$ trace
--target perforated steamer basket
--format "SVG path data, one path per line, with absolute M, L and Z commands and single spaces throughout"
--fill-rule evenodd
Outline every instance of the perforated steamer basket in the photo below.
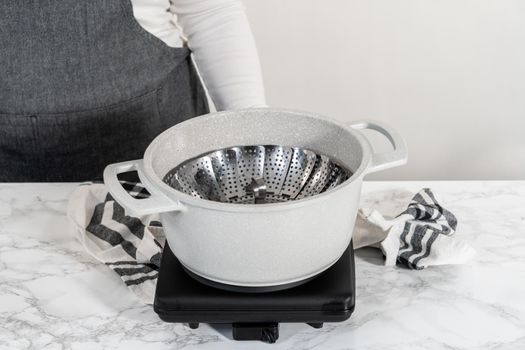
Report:
M 365 174 L 406 163 L 407 154 L 405 142 L 390 128 L 377 122 L 357 122 L 347 126 L 312 113 L 272 109 L 249 109 L 208 114 L 181 123 L 163 132 L 147 147 L 143 159 L 108 165 L 104 172 L 104 181 L 113 197 L 133 215 L 160 213 L 165 234 L 172 250 L 187 270 L 199 277 L 226 286 L 234 286 L 256 291 L 260 289 L 282 289 L 309 279 L 331 266 L 342 254 L 350 242 L 359 200 L 362 180 Z M 141 180 L 151 194 L 151 198 L 139 200 L 131 198 L 117 181 L 117 174 L 136 169 Z M 374 153 L 368 139 L 358 131 L 365 128 L 374 129 L 384 135 L 393 146 L 392 151 L 380 154 Z M 320 179 L 321 163 L 341 172 L 338 181 Z M 274 154 L 281 154 L 288 164 L 275 168 L 263 162 L 271 160 L 275 163 Z M 294 162 L 298 170 L 288 184 L 286 179 Z M 283 175 L 277 182 L 274 178 L 279 172 Z M 238 187 L 229 187 L 232 180 Z M 249 169 L 248 173 L 240 172 L 241 169 Z
M 301 199 L 322 193 L 333 188 L 347 180 L 351 175 L 350 171 L 341 167 L 326 156 L 302 148 L 267 145 L 265 146 L 246 146 L 232 147 L 212 152 L 189 160 L 174 168 L 164 177 L 164 181 L 172 187 L 187 194 L 204 199 L 228 203 L 252 204 L 275 203 Z

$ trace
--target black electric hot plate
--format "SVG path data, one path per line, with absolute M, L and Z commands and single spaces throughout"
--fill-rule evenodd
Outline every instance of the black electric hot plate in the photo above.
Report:
M 191 328 L 197 328 L 200 323 L 224 323 L 232 325 L 233 340 L 260 340 L 272 343 L 277 340 L 279 323 L 287 323 L 291 322 L 306 323 L 316 328 L 321 328 L 324 322 L 340 322 L 349 318 L 354 309 L 355 301 L 355 277 L 353 248 L 351 243 L 340 259 L 333 266 L 310 281 L 295 287 L 279 291 L 256 293 L 246 293 L 223 290 L 198 281 L 187 273 L 181 264 L 173 254 L 166 242 L 163 254 L 156 290 L 154 309 L 161 319 L 167 322 L 188 323 Z

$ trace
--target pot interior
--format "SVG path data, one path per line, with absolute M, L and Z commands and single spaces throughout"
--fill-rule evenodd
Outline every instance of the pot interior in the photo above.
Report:
M 152 142 L 146 151 L 144 158 L 144 170 L 153 182 L 160 183 L 164 180 L 176 190 L 190 194 L 191 190 L 184 191 L 183 185 L 170 183 L 173 174 L 189 164 L 195 165 L 195 160 L 202 159 L 217 170 L 218 164 L 213 165 L 210 156 L 214 155 L 218 158 L 245 156 L 249 159 L 257 158 L 261 152 L 269 159 L 268 155 L 281 155 L 293 162 L 292 157 L 305 158 L 298 161 L 305 169 L 308 164 L 315 169 L 315 162 L 324 162 L 341 175 L 335 184 L 340 184 L 356 172 L 363 162 L 364 152 L 362 145 L 355 132 L 313 114 L 283 110 L 265 109 L 248 109 L 243 110 L 214 113 L 190 119 L 165 131 Z M 255 192 L 261 184 L 256 181 L 262 177 L 267 188 L 272 186 L 272 180 L 263 173 L 254 173 L 253 182 L 252 178 L 242 177 L 243 191 L 251 185 L 253 195 L 248 201 L 255 201 Z M 195 196 L 218 201 L 228 201 L 218 193 L 214 193 L 209 184 L 204 196 L 200 194 Z M 273 201 L 283 201 L 285 197 L 275 197 Z M 317 193 L 325 191 L 330 188 L 323 186 Z M 228 168 L 221 166 L 223 170 Z

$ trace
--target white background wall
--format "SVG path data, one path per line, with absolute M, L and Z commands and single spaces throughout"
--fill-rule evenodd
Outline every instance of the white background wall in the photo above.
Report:
M 260 53 L 269 105 L 314 111 L 340 120 L 375 119 L 390 123 L 407 139 L 410 152 L 408 165 L 369 177 L 373 179 L 525 179 L 525 2 L 518 0 L 340 0 L 321 1 L 300 0 L 244 0 Z

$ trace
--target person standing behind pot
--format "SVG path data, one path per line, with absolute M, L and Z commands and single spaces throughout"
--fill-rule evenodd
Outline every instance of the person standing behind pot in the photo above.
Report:
M 182 121 L 208 112 L 206 95 L 190 55 L 191 51 L 202 78 L 217 109 L 223 110 L 265 106 L 264 92 L 257 53 L 243 7 L 239 0 L 138 0 L 38 1 L 0 2 L 0 139 L 0 182 L 75 181 L 99 180 L 107 164 L 141 157 L 148 144 L 162 131 Z

